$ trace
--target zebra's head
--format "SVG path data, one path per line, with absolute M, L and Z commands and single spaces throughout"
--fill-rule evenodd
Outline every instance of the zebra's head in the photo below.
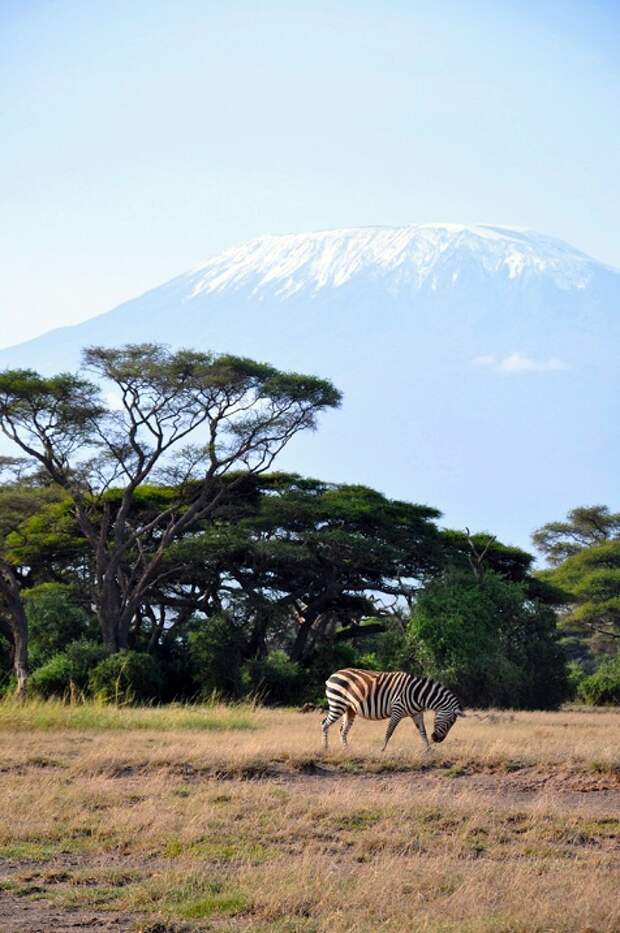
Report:
M 458 718 L 466 716 L 460 706 L 455 708 L 440 709 L 436 711 L 434 723 L 434 728 L 431 737 L 432 741 L 436 743 L 441 743 L 446 737 L 448 733 Z

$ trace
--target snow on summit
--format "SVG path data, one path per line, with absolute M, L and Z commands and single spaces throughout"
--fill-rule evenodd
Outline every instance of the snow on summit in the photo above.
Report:
M 590 279 L 592 267 L 601 265 L 562 241 L 524 229 L 489 225 L 420 224 L 401 227 L 367 227 L 336 229 L 310 233 L 278 236 L 262 236 L 222 252 L 185 277 L 191 281 L 191 297 L 231 289 L 248 288 L 255 293 L 268 289 L 283 298 L 304 290 L 316 291 L 326 288 L 336 288 L 360 276 L 389 280 L 393 287 L 411 289 L 454 285 L 467 270 L 476 269 L 484 274 L 515 279 L 544 275 L 549 276 L 559 288 L 584 288 Z

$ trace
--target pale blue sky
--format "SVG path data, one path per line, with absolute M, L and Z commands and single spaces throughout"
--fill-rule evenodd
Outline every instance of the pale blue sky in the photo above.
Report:
M 51 327 L 84 319 L 191 267 L 207 255 L 253 235 L 352 225 L 450 221 L 522 225 L 561 237 L 602 260 L 620 267 L 619 183 L 620 145 L 620 5 L 616 2 L 533 2 L 465 0 L 461 2 L 219 2 L 174 0 L 0 0 L 0 199 L 2 206 L 0 300 L 1 346 L 25 339 Z

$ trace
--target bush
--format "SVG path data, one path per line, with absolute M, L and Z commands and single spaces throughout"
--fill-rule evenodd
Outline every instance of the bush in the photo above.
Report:
M 354 645 L 356 658 L 353 666 L 380 671 L 410 670 L 412 666 L 412 659 L 408 650 L 410 646 L 405 634 L 403 621 L 396 617 L 389 617 L 380 619 L 385 628 L 383 632 L 363 637 L 363 626 L 360 627 L 361 637 L 355 638 Z M 374 618 L 370 621 L 379 621 Z
M 95 639 L 99 636 L 96 622 L 91 613 L 76 605 L 71 587 L 54 583 L 43 583 L 24 592 L 24 602 L 29 628 L 29 651 L 31 668 L 35 669 L 65 650 L 70 643 Z
M 13 666 L 11 652 L 11 646 L 7 638 L 3 637 L 2 633 L 0 633 L 0 696 L 4 691 L 8 691 L 9 685 L 13 688 L 11 681 L 13 670 Z
M 603 662 L 593 674 L 582 679 L 578 685 L 577 690 L 579 698 L 589 705 L 620 705 L 620 652 L 616 657 Z
M 201 699 L 210 699 L 214 694 L 236 699 L 241 693 L 242 636 L 227 616 L 220 614 L 205 620 L 194 620 L 187 642 L 192 679 Z
M 373 666 L 365 664 L 352 644 L 348 642 L 336 642 L 326 641 L 319 645 L 313 653 L 306 670 L 304 688 L 300 694 L 294 701 L 296 705 L 307 701 L 326 706 L 325 682 L 330 675 L 340 668 L 352 667 Z
M 247 661 L 242 669 L 242 681 L 245 692 L 257 695 L 266 702 L 274 704 L 298 704 L 304 696 L 304 675 L 298 664 L 290 660 L 287 654 L 282 650 L 274 650 L 266 658 Z
M 545 709 L 557 708 L 569 694 L 564 659 L 558 641 L 555 615 L 551 609 L 529 598 L 523 584 L 511 582 L 489 570 L 481 583 L 471 574 L 456 570 L 431 581 L 420 594 L 408 630 L 411 647 L 416 659 L 415 667 L 453 689 L 465 705 Z
M 164 686 L 162 673 L 159 663 L 149 654 L 124 650 L 105 658 L 92 670 L 89 679 L 89 687 L 92 694 L 110 703 L 126 703 L 159 700 Z
M 579 689 L 581 684 L 588 676 L 581 663 L 575 660 L 570 660 L 566 666 L 567 679 L 569 687 L 569 695 L 572 700 L 576 699 L 579 695 Z M 562 643 L 564 646 L 564 639 Z
M 77 641 L 67 646 L 64 652 L 55 654 L 52 658 L 32 673 L 29 682 L 30 688 L 36 693 L 43 697 L 66 697 L 74 688 L 83 693 L 87 692 L 91 671 L 104 658 L 105 654 L 103 647 L 95 642 L 83 641 Z

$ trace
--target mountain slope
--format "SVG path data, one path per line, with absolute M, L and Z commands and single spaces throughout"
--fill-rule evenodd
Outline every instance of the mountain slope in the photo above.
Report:
M 485 225 L 432 224 L 398 228 L 367 227 L 288 236 L 264 236 L 221 253 L 194 270 L 79 326 L 60 329 L 0 354 L 0 366 L 28 365 L 48 371 L 75 366 L 82 345 L 150 340 L 239 353 L 332 378 L 345 393 L 343 410 L 326 416 L 317 436 L 299 438 L 280 462 L 328 478 L 372 483 L 388 493 L 440 505 L 454 524 L 486 525 L 514 540 L 527 544 L 527 530 L 576 503 L 613 498 L 615 477 L 618 326 L 620 322 L 620 274 L 560 241 L 527 230 Z

